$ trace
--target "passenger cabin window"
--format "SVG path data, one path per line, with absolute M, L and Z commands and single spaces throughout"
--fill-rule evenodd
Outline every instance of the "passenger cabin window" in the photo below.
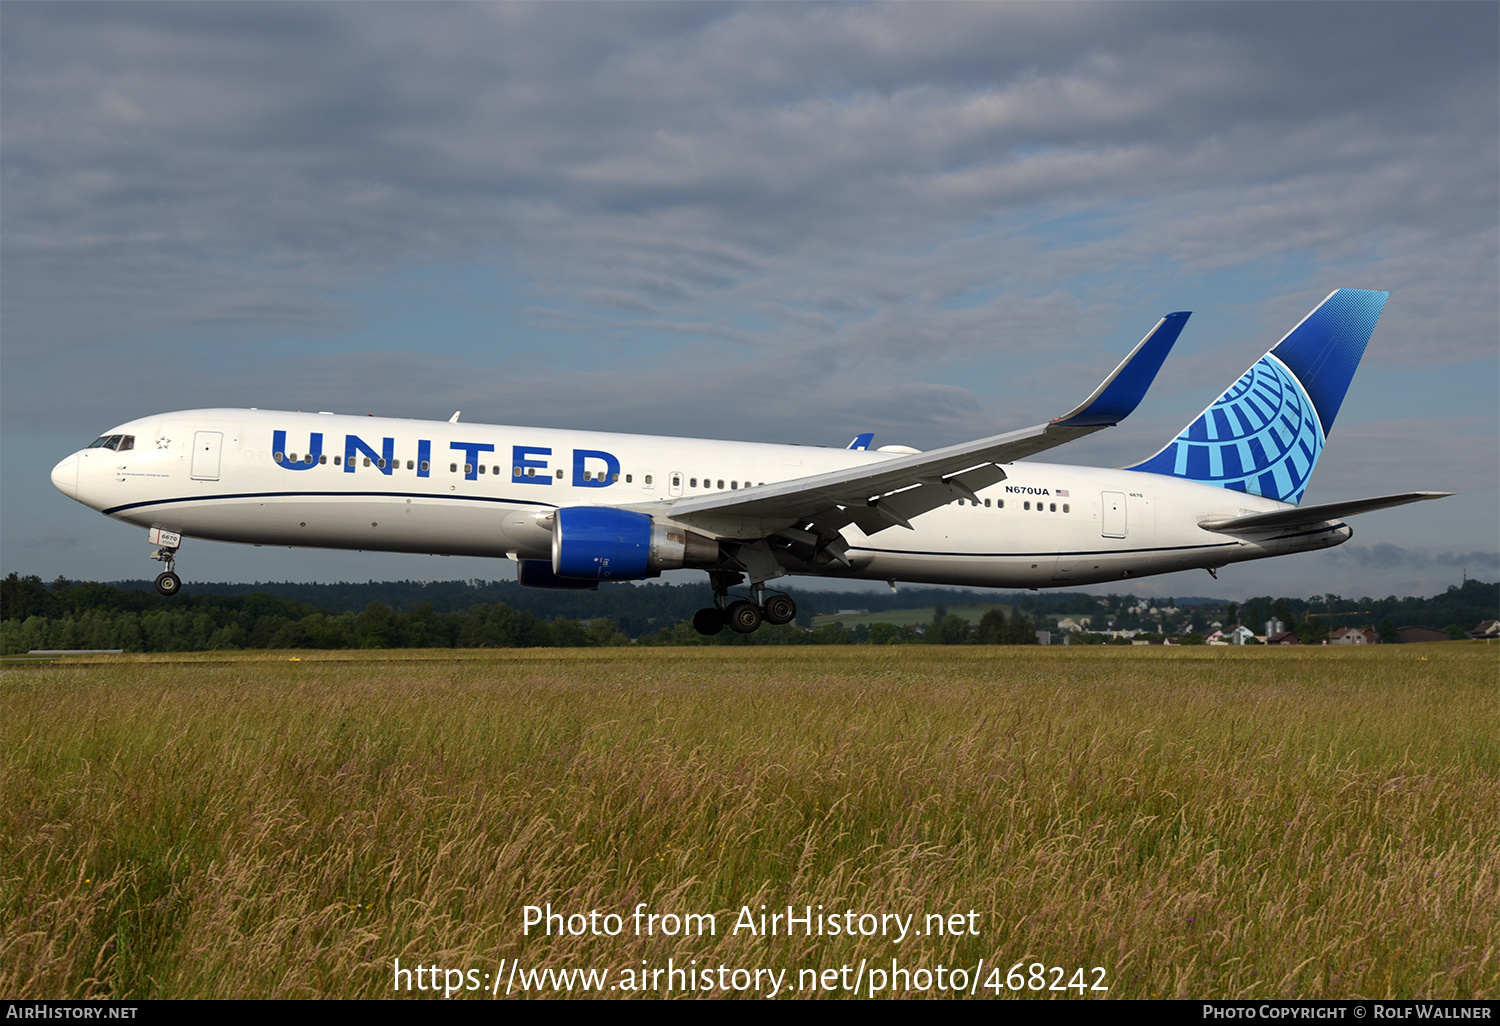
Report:
M 429 461 L 423 460 L 425 461 L 421 461 L 420 468 L 423 472 L 429 471 L 430 467 Z M 337 466 L 337 457 L 335 457 L 335 463 Z
M 1031 505 L 1029 500 L 1023 503 L 1023 508 L 1029 512 Z

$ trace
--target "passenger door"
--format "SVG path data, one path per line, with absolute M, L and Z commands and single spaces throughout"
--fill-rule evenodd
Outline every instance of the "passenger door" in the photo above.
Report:
M 1116 492 L 1102 492 L 1102 515 L 1101 533 L 1103 537 L 1124 539 L 1128 529 L 1126 497 L 1124 493 Z
M 212 431 L 197 431 L 194 436 L 194 444 L 191 466 L 191 477 L 195 480 L 208 480 L 215 481 L 219 480 L 223 436 L 222 432 Z

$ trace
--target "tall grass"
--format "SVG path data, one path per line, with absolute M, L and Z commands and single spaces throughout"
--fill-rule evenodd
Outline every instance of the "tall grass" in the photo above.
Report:
M 138 658 L 4 670 L 0 747 L 0 993 L 13 997 L 367 997 L 393 994 L 393 962 L 494 973 L 504 957 L 528 967 L 635 969 L 676 964 L 800 970 L 848 965 L 991 966 L 1105 967 L 1110 997 L 1494 997 L 1500 993 L 1500 696 L 1494 651 L 1460 644 L 1336 650 L 917 648 L 550 650 L 499 653 Z M 978 937 L 759 937 L 730 933 L 741 906 L 912 914 L 977 912 Z M 625 915 L 621 936 L 522 936 L 522 906 L 551 904 L 555 911 Z M 716 913 L 714 937 L 635 936 L 628 914 L 641 902 L 656 913 Z

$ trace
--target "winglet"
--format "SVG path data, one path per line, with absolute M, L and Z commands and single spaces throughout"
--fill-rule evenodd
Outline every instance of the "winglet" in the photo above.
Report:
M 850 450 L 867 450 L 872 442 L 874 437 L 873 432 L 865 432 L 859 434 L 845 447 Z
M 1190 315 L 1188 311 L 1167 314 L 1082 404 L 1069 413 L 1052 421 L 1054 425 L 1066 427 L 1093 427 L 1114 425 L 1134 411 L 1152 383 Z

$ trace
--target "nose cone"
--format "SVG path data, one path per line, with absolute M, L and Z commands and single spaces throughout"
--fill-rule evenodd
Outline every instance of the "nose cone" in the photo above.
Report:
M 78 498 L 77 491 L 79 456 L 75 453 L 65 458 L 54 467 L 51 473 L 51 479 L 53 483 L 62 493 L 75 500 Z

